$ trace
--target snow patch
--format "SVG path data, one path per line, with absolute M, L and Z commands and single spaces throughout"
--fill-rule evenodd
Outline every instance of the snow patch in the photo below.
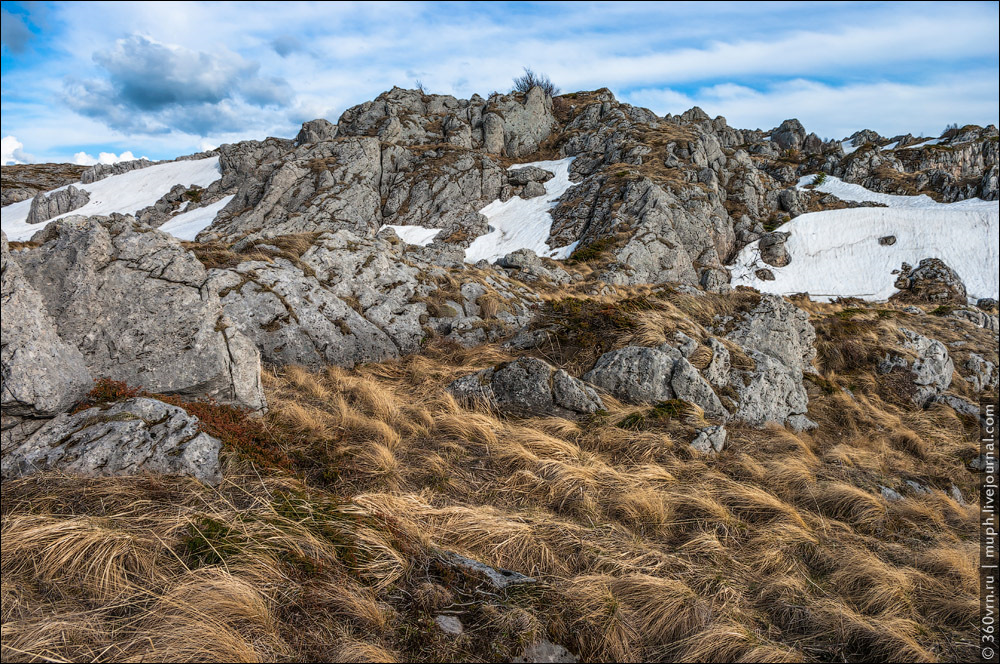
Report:
M 483 260 L 493 262 L 507 254 L 520 249 L 530 249 L 540 256 L 556 259 L 567 259 L 578 243 L 551 249 L 547 243 L 552 223 L 551 211 L 559 197 L 573 185 L 569 178 L 569 169 L 573 157 L 560 160 L 540 161 L 510 166 L 511 171 L 530 166 L 535 166 L 552 172 L 555 176 L 544 184 L 546 194 L 526 200 L 516 196 L 506 201 L 497 200 L 478 211 L 488 218 L 491 231 L 476 238 L 466 250 L 465 262 L 473 263 Z
M 161 226 L 159 230 L 166 232 L 181 240 L 194 241 L 197 235 L 214 221 L 218 213 L 233 199 L 235 195 L 229 195 L 212 204 L 189 211 L 177 214 Z
M 430 244 L 442 229 L 427 228 L 419 225 L 386 225 L 381 228 L 391 228 L 401 240 L 408 244 L 420 246 L 426 246 Z
M 868 202 L 880 203 L 892 208 L 901 208 L 912 209 L 917 208 L 934 209 L 947 208 L 952 209 L 961 208 L 991 209 L 997 207 L 997 202 L 975 198 L 946 204 L 938 203 L 926 195 L 922 194 L 916 196 L 894 195 L 872 191 L 860 185 L 845 182 L 835 176 L 827 176 L 822 184 L 815 186 L 813 190 L 832 194 L 845 201 Z M 796 186 L 801 189 L 814 182 L 816 175 L 808 175 L 800 178 Z
M 805 213 L 777 229 L 791 234 L 784 245 L 792 261 L 784 267 L 769 266 L 761 260 L 757 241 L 744 247 L 730 267 L 733 285 L 746 285 L 762 291 L 787 295 L 806 292 L 815 300 L 828 300 L 838 297 L 857 297 L 869 300 L 885 300 L 896 292 L 894 272 L 905 262 L 915 267 L 923 258 L 939 258 L 954 270 L 964 282 L 970 301 L 985 297 L 997 298 L 1000 236 L 1000 202 L 975 199 L 942 205 L 925 196 L 897 196 L 882 194 L 829 177 L 818 189 L 846 200 L 871 201 L 886 204 L 887 208 L 857 208 Z M 761 280 L 755 273 L 764 267 L 774 275 L 774 280 Z M 890 235 L 896 240 L 891 244 L 881 244 L 879 240 Z M 812 181 L 813 175 L 800 179 L 799 187 Z
M 77 188 L 90 192 L 90 201 L 82 207 L 52 219 L 73 215 L 93 216 L 98 215 L 106 216 L 113 213 L 132 214 L 148 206 L 152 205 L 176 185 L 207 187 L 221 177 L 218 156 L 199 160 L 188 160 L 164 163 L 106 178 L 90 184 L 72 183 Z M 51 221 L 37 224 L 27 224 L 26 220 L 31 206 L 31 199 L 3 207 L 0 211 L 0 226 L 11 241 L 25 241 Z

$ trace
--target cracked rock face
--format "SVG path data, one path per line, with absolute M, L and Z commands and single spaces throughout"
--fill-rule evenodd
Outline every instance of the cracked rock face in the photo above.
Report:
M 510 412 L 525 414 L 544 414 L 568 417 L 595 412 L 604 407 L 601 399 L 591 387 L 560 369 L 555 369 L 543 361 L 533 358 L 520 358 L 512 362 L 462 377 L 451 384 L 447 389 L 459 399 L 467 401 L 480 400 Z
M 237 331 L 224 316 L 217 292 L 207 286 L 207 274 L 202 264 L 173 238 L 159 231 L 133 228 L 130 216 L 116 221 L 76 218 L 55 221 L 45 229 L 42 246 L 14 257 L 29 282 L 40 294 L 39 302 L 54 320 L 61 339 L 79 349 L 93 377 L 109 377 L 152 392 L 178 394 L 192 398 L 207 397 L 261 411 L 265 405 L 259 374 L 259 354 L 251 341 Z
M 92 385 L 91 376 L 81 353 L 59 337 L 54 322 L 42 305 L 40 296 L 24 276 L 20 267 L 10 256 L 6 235 L 2 234 L 2 317 L 0 323 L 2 338 L 0 385 L 3 415 L 3 450 L 15 442 L 41 418 L 48 418 L 66 410 L 83 398 Z
M 894 285 L 899 291 L 890 299 L 905 302 L 941 304 L 945 303 L 966 304 L 967 300 L 966 287 L 956 272 L 938 258 L 927 258 L 921 260 L 917 268 L 909 270 L 905 264 Z
M 601 356 L 592 370 L 584 375 L 584 379 L 622 398 L 635 403 L 651 403 L 678 398 L 700 406 L 710 416 L 725 419 L 730 415 L 711 386 L 683 355 L 681 351 L 666 344 L 658 348 L 632 346 L 609 352 Z
M 78 189 L 71 184 L 64 189 L 58 190 L 48 194 L 40 193 L 34 197 L 25 223 L 34 224 L 43 222 L 81 207 L 89 202 L 90 196 L 86 190 Z
M 220 441 L 198 430 L 199 420 L 181 409 L 154 399 L 133 398 L 104 409 L 95 407 L 73 415 L 61 414 L 43 426 L 19 446 L 5 454 L 0 465 L 3 479 L 11 479 L 43 470 L 56 469 L 64 472 L 89 476 L 132 475 L 146 473 L 173 475 L 189 475 L 209 484 L 217 484 L 221 477 L 219 462 Z
M 877 368 L 880 373 L 887 374 L 897 367 L 911 372 L 914 389 L 912 399 L 917 405 L 925 406 L 931 403 L 951 386 L 954 364 L 945 345 L 938 341 L 927 337 L 901 326 L 898 330 L 904 335 L 901 344 L 904 353 L 890 353 L 879 364 Z

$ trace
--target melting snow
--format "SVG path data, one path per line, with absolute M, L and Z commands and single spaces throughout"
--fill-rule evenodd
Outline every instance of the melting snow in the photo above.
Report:
M 194 241 L 198 233 L 212 223 L 219 212 L 233 199 L 235 195 L 229 195 L 212 204 L 175 215 L 161 226 L 159 230 L 166 232 L 181 240 Z
M 484 259 L 492 262 L 511 252 L 525 248 L 533 250 L 537 255 L 557 259 L 566 259 L 577 246 L 576 242 L 560 248 L 550 248 L 547 242 L 553 221 L 550 212 L 560 196 L 574 184 L 569 181 L 569 169 L 573 157 L 560 160 L 531 162 L 512 166 L 507 170 L 514 170 L 530 166 L 536 166 L 554 173 L 554 177 L 543 184 L 547 194 L 526 200 L 516 196 L 506 201 L 494 201 L 479 211 L 488 218 L 491 231 L 476 238 L 466 250 L 466 262 L 474 263 Z
M 90 202 L 80 208 L 54 218 L 72 215 L 108 215 L 112 213 L 132 214 L 141 209 L 153 204 L 177 185 L 206 187 L 220 178 L 219 161 L 218 156 L 206 159 L 170 162 L 109 177 L 90 184 L 73 183 L 74 187 L 90 192 Z M 0 225 L 10 241 L 25 241 L 49 223 L 27 224 L 26 219 L 30 210 L 31 199 L 3 207 L 0 211 Z M 201 212 L 200 208 L 190 214 Z M 177 217 L 167 223 L 172 224 Z
M 399 238 L 408 244 L 422 246 L 426 246 L 432 242 L 442 229 L 427 228 L 419 225 L 387 225 L 382 228 L 392 228 Z
M 973 199 L 942 205 L 925 196 L 898 196 L 879 193 L 829 177 L 817 189 L 847 200 L 880 202 L 888 208 L 855 208 L 802 214 L 777 230 L 791 233 L 785 245 L 791 260 L 788 266 L 779 268 L 762 263 L 757 242 L 744 247 L 731 267 L 733 285 L 747 285 L 763 291 L 784 294 L 807 292 L 816 300 L 826 300 L 842 296 L 851 296 L 874 300 L 885 300 L 895 292 L 893 270 L 898 270 L 903 262 L 916 266 L 922 258 L 938 257 L 956 271 L 965 284 L 970 298 L 998 297 L 998 246 L 1000 242 L 1000 202 Z M 767 281 L 756 278 L 755 270 L 768 268 L 776 279 Z M 881 245 L 879 238 L 895 236 L 895 244 Z M 799 186 L 810 183 L 814 175 L 800 179 Z

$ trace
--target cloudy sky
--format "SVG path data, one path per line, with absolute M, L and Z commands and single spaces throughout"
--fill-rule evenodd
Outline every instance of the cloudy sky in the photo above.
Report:
M 822 137 L 843 137 L 865 126 L 888 136 L 908 132 L 936 137 L 948 123 L 998 123 L 998 3 L 852 3 L 480 3 L 2 2 L 2 161 L 91 161 L 130 155 L 169 158 L 245 138 L 294 135 L 301 122 L 321 116 L 335 121 L 342 111 L 393 86 L 410 87 L 419 79 L 430 92 L 467 96 L 507 90 L 524 65 L 548 75 L 564 92 L 609 87 L 622 100 L 664 113 L 679 113 L 696 104 L 736 126 L 768 129 L 793 116 Z

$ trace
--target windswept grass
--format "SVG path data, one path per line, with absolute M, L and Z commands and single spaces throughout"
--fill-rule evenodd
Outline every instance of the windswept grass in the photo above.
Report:
M 237 439 L 224 439 L 224 480 L 216 490 L 182 478 L 73 478 L 50 473 L 7 482 L 2 486 L 3 660 L 159 660 L 508 661 L 540 637 L 552 639 L 588 661 L 960 661 L 974 657 L 978 604 L 976 487 L 964 463 L 976 433 L 946 408 L 914 409 L 891 392 L 866 361 L 892 332 L 895 318 L 865 311 L 842 314 L 842 305 L 813 305 L 820 338 L 819 376 L 808 383 L 811 416 L 822 425 L 812 433 L 729 424 L 729 447 L 716 457 L 700 456 L 687 448 L 699 419 L 682 404 L 634 407 L 606 398 L 604 411 L 576 421 L 550 417 L 510 418 L 487 408 L 461 406 L 443 388 L 457 377 L 513 358 L 495 345 L 471 349 L 433 342 L 421 354 L 349 370 L 286 368 L 263 377 L 271 411 L 255 425 L 273 457 L 249 457 Z M 612 345 L 658 340 L 679 330 L 704 344 L 704 319 L 753 306 L 752 292 L 719 299 L 631 292 L 632 305 L 608 313 L 603 302 L 565 303 L 565 333 L 608 333 Z M 447 551 L 533 577 L 536 583 L 500 591 L 482 578 L 447 563 Z M 433 621 L 441 613 L 459 617 L 466 629 L 458 638 L 444 635 Z M 904 491 L 906 499 L 892 504 L 881 497 L 881 485 Z M 906 478 L 926 484 L 929 494 L 905 492 Z M 860 319 L 855 335 L 840 326 Z M 950 493 L 953 484 L 965 497 L 960 503 Z M 596 329 L 582 323 L 603 316 Z M 568 365 L 581 357 L 566 350 Z M 123 398 L 110 389 L 103 399 Z

